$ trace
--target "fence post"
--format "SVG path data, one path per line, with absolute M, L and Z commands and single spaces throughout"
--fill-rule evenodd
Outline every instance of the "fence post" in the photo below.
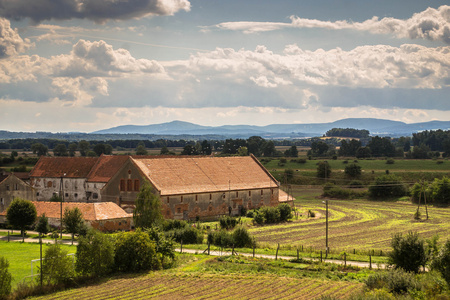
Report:
M 344 267 L 346 267 L 346 252 L 344 252 Z
M 232 244 L 232 254 L 233 256 L 235 252 L 234 249 L 234 244 Z
M 210 241 L 208 241 L 208 255 L 210 255 Z
M 322 264 L 322 249 L 320 252 L 320 261 Z
M 372 269 L 372 262 L 371 255 L 369 255 L 369 269 Z
M 8 230 L 8 242 L 10 242 L 10 235 Z
M 280 246 L 279 243 L 278 243 L 277 247 L 275 260 L 277 260 L 278 252 Z
M 180 240 L 180 252 L 181 254 L 183 249 L 181 248 L 183 247 L 182 240 Z
M 255 243 L 253 243 L 253 259 L 255 256 L 255 247 L 256 247 Z
M 297 247 L 297 262 L 299 259 L 299 249 Z

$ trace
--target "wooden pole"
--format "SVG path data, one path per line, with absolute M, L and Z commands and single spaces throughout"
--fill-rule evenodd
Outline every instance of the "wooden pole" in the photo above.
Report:
M 279 244 L 278 242 L 276 253 L 276 257 L 275 260 L 277 260 L 278 253 L 280 245 Z
M 43 277 L 42 260 L 42 242 L 41 233 L 39 233 L 40 252 L 40 280 L 41 290 L 43 286 Z

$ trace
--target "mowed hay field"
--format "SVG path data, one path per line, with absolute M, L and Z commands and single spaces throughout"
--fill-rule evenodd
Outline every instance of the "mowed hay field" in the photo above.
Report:
M 113 278 L 106 282 L 47 295 L 32 299 L 175 299 L 314 299 L 324 296 L 329 296 L 341 299 L 347 299 L 350 295 L 361 291 L 363 284 L 356 281 L 346 281 L 310 278 L 295 278 L 287 276 L 279 276 L 272 274 L 265 274 L 264 270 L 256 271 L 252 273 L 246 271 L 239 273 L 218 270 L 210 271 L 204 269 L 211 269 L 211 265 L 221 264 L 215 257 L 199 258 L 199 260 L 194 261 L 189 264 L 172 270 L 158 271 L 140 275 L 132 275 Z
M 406 234 L 410 231 L 418 232 L 422 238 L 430 238 L 438 233 L 441 243 L 450 238 L 450 208 L 428 206 L 429 219 L 426 220 L 425 206 L 420 206 L 421 220 L 414 220 L 414 215 L 418 206 L 407 201 L 392 202 L 382 201 L 354 200 L 329 200 L 328 204 L 329 216 L 329 247 L 332 252 L 337 253 L 342 251 L 351 252 L 355 250 L 380 250 L 384 252 L 391 249 L 390 242 L 393 234 L 398 233 Z M 318 250 L 325 250 L 325 240 L 326 222 L 325 213 L 326 207 L 319 195 L 323 192 L 321 188 L 309 189 L 305 187 L 293 187 L 292 191 L 297 200 L 294 203 L 302 216 L 290 222 L 282 224 L 251 227 L 249 231 L 254 235 L 259 243 L 272 246 L 281 245 L 301 246 L 305 248 L 312 247 Z M 314 218 L 307 218 L 309 209 L 316 214 Z

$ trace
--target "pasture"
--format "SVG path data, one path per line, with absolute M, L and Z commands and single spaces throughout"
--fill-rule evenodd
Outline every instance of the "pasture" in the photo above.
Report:
M 450 209 L 431 206 L 427 206 L 429 218 L 427 221 L 425 207 L 421 206 L 420 211 L 422 215 L 420 220 L 415 220 L 413 216 L 418 206 L 406 201 L 389 202 L 385 201 L 352 200 L 329 200 L 329 227 L 328 231 L 329 247 L 333 253 L 339 253 L 343 251 L 349 253 L 375 250 L 375 253 L 386 252 L 390 250 L 390 242 L 393 234 L 398 233 L 405 234 L 410 231 L 417 231 L 421 237 L 427 239 L 437 234 L 440 238 L 440 243 L 450 238 Z M 296 199 L 295 205 L 301 216 L 291 222 L 273 225 L 257 226 L 252 226 L 249 230 L 261 245 L 266 245 L 272 248 L 278 244 L 297 247 L 302 246 L 306 248 L 311 247 L 317 250 L 325 250 L 326 221 L 324 200 L 319 197 L 322 192 L 322 188 L 309 188 L 292 186 L 292 193 Z M 314 218 L 307 218 L 309 209 L 316 214 Z

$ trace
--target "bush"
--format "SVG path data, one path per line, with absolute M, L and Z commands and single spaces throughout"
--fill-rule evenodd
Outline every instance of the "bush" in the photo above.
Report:
M 185 227 L 185 228 L 173 230 L 166 232 L 165 236 L 172 239 L 176 242 L 179 243 L 188 244 L 197 244 L 202 243 L 203 239 L 203 234 L 197 228 L 193 227 Z
M 400 197 L 406 195 L 406 189 L 402 182 L 401 182 L 400 178 L 394 175 L 383 175 L 376 178 L 375 183 L 369 187 L 369 195 L 373 198 L 381 198 Z
M 246 217 L 250 218 L 254 218 L 255 214 L 255 211 L 253 210 L 249 210 L 246 215 Z
M 155 242 L 151 241 L 149 235 L 143 232 L 139 228 L 134 232 L 123 232 L 118 235 L 115 241 L 115 248 L 116 250 L 114 259 L 116 267 L 118 271 L 131 272 L 159 269 L 161 267 L 160 262 L 157 258 L 156 253 L 156 247 Z
M 322 161 L 317 164 L 317 177 L 320 178 L 330 178 L 331 172 L 331 166 L 326 161 Z
M 252 247 L 253 243 L 252 237 L 251 236 L 248 232 L 246 228 L 242 227 L 237 227 L 232 234 L 234 242 L 234 246 L 238 248 L 248 247 Z
M 56 244 L 50 244 L 46 250 L 45 253 L 42 264 L 42 270 L 39 272 L 42 272 L 43 282 L 47 285 L 59 284 L 63 284 L 67 283 L 74 278 L 75 273 L 73 266 L 73 258 L 68 256 L 68 251 L 61 249 L 60 245 Z
M 109 273 L 113 270 L 114 264 L 114 245 L 109 236 L 92 229 L 86 235 L 79 238 L 77 247 L 76 258 L 76 271 L 84 275 L 95 276 L 101 276 Z
M 10 293 L 11 291 L 11 287 L 12 277 L 8 269 L 9 267 L 9 263 L 7 259 L 1 256 L 0 257 L 0 299 L 6 298 Z
M 219 218 L 219 222 L 220 228 L 225 229 L 227 230 L 232 229 L 237 225 L 238 221 L 236 218 L 228 216 L 222 216 Z
M 352 177 L 357 177 L 361 175 L 361 166 L 360 166 L 357 164 L 351 163 L 353 164 L 350 164 L 345 167 L 345 171 L 344 171 L 347 176 Z
M 394 264 L 396 268 L 401 268 L 408 272 L 413 272 L 418 273 L 420 266 L 425 266 L 427 259 L 427 255 L 425 250 L 424 241 L 419 237 L 418 233 L 409 232 L 404 238 L 401 234 L 395 234 L 391 241 L 391 245 L 393 249 L 389 254 L 389 263 Z
M 279 205 L 278 204 L 277 208 L 279 211 L 280 216 L 279 220 L 280 222 L 284 222 L 289 220 L 292 219 L 292 209 L 290 205 L 286 203 L 284 203 Z
M 176 229 L 180 229 L 184 228 L 188 226 L 188 224 L 186 221 L 180 220 L 175 220 L 167 219 L 163 221 L 162 225 L 163 231 L 168 231 Z
M 220 247 L 231 247 L 234 243 L 234 239 L 233 235 L 225 230 L 218 230 L 220 231 L 216 231 L 208 233 L 208 235 L 207 239 L 209 243 Z
M 394 164 L 395 163 L 394 159 L 390 158 L 386 160 L 386 164 Z
M 421 286 L 415 278 L 413 274 L 400 269 L 394 269 L 387 272 L 381 272 L 372 274 L 365 280 L 366 287 L 372 290 L 381 289 L 386 289 L 390 292 L 397 294 L 402 294 L 410 291 L 417 290 L 415 291 L 421 290 Z
M 266 222 L 265 215 L 264 213 L 260 211 L 256 211 L 255 215 L 254 216 L 254 220 L 257 224 L 261 225 L 265 223 Z
M 167 268 L 171 266 L 175 259 L 174 244 L 173 240 L 171 238 L 167 238 L 157 227 L 151 227 L 145 232 L 149 235 L 150 239 L 156 243 L 156 252 L 161 263 L 163 268 Z
M 280 212 L 276 207 L 264 206 L 262 207 L 261 207 L 258 213 L 260 213 L 264 215 L 265 223 L 269 224 L 276 223 L 280 221 Z
M 450 240 L 447 240 L 446 242 L 441 248 L 438 254 L 435 258 L 432 263 L 432 268 L 439 271 L 442 275 L 442 276 L 450 287 Z
M 35 230 L 40 233 L 44 235 L 48 234 L 50 230 L 50 225 L 49 227 L 48 219 L 45 215 L 45 213 L 40 217 L 39 217 L 38 221 L 35 227 Z

